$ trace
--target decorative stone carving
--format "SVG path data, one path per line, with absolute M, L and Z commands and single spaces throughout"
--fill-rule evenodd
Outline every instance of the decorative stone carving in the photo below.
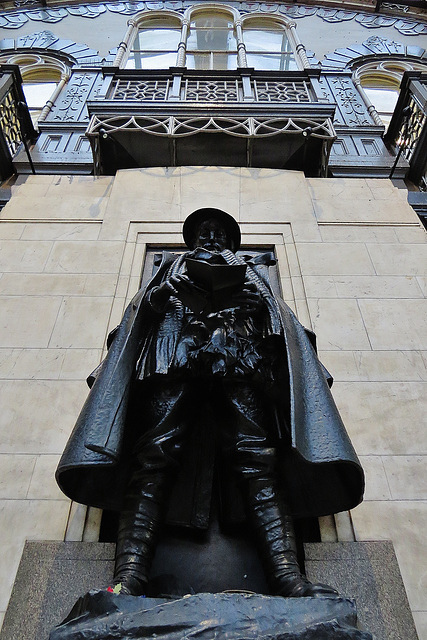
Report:
M 358 14 L 355 12 L 344 11 L 339 9 L 334 9 L 318 8 L 317 11 L 317 15 L 327 22 L 333 22 L 331 23 L 353 20 Z
M 350 69 L 358 58 L 373 56 L 378 60 L 378 56 L 397 56 L 401 57 L 419 58 L 420 63 L 424 62 L 426 54 L 426 50 L 419 47 L 407 46 L 399 42 L 378 36 L 372 36 L 360 44 L 356 43 L 352 44 L 345 48 L 336 49 L 334 52 L 327 54 L 321 64 L 323 69 L 329 69 L 339 70 Z
M 337 101 L 340 111 L 343 116 L 345 124 L 356 127 L 366 125 L 372 125 L 373 123 L 368 114 L 366 106 L 363 102 L 360 94 L 356 89 L 351 79 L 339 76 L 335 76 L 330 79 L 330 85 L 333 90 L 334 95 Z
M 375 15 L 337 9 L 299 5 L 285 5 L 274 2 L 255 2 L 247 1 L 242 3 L 230 1 L 223 3 L 237 8 L 243 14 L 258 11 L 268 13 L 279 13 L 288 17 L 301 19 L 315 14 L 324 21 L 335 23 L 344 21 L 355 20 L 368 29 L 393 26 L 396 30 L 405 35 L 415 36 L 427 33 L 427 24 L 413 20 L 400 20 L 393 16 Z M 88 18 L 95 18 L 107 11 L 128 15 L 132 15 L 144 10 L 152 11 L 171 10 L 182 13 L 185 9 L 196 3 L 189 0 L 167 0 L 166 2 L 156 1 L 117 2 L 72 6 L 65 8 L 32 10 L 28 9 L 12 14 L 5 13 L 0 16 L 0 27 L 11 29 L 18 29 L 29 20 L 41 21 L 49 23 L 57 22 L 65 18 L 69 15 L 75 15 Z M 389 5 L 395 10 L 395 5 Z
M 53 55 L 57 52 L 68 58 L 69 66 L 76 64 L 95 64 L 100 65 L 102 61 L 95 50 L 91 49 L 86 45 L 77 43 L 73 41 L 60 38 L 50 31 L 45 30 L 37 32 L 14 39 L 6 39 L 0 41 L 0 52 L 2 55 L 8 51 L 12 54 L 29 52 L 34 53 L 34 49 L 50 49 Z M 2 18 L 0 15 L 0 27 Z

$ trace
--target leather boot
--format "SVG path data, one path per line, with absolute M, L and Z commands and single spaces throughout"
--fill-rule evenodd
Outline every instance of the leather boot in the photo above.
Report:
M 114 585 L 121 584 L 120 593 L 137 596 L 146 594 L 151 565 L 154 554 L 163 511 L 161 497 L 156 495 L 162 483 L 156 483 L 151 479 L 139 496 L 127 495 L 125 510 L 121 513 L 117 540 L 114 576 Z
M 328 585 L 310 582 L 301 572 L 297 558 L 297 551 L 293 520 L 289 514 L 286 506 L 277 495 L 273 484 L 266 480 L 252 480 L 248 498 L 248 515 L 253 524 L 258 545 L 268 580 L 274 594 L 286 597 L 303 597 L 332 596 L 337 595 L 337 591 Z

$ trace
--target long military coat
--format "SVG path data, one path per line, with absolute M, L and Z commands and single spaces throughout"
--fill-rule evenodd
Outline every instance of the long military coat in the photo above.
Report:
M 289 398 L 286 420 L 290 428 L 290 439 L 278 446 L 279 477 L 286 487 L 286 495 L 295 516 L 324 515 L 352 508 L 362 500 L 364 485 L 363 472 L 331 394 L 324 368 L 318 360 L 312 334 L 304 329 L 288 306 L 282 300 L 277 299 L 280 311 L 280 337 L 289 375 L 289 388 L 284 390 L 283 396 Z M 162 282 L 168 269 L 176 258 L 174 254 L 164 254 L 162 264 L 148 285 L 138 292 L 126 310 L 120 325 L 115 331 L 107 356 L 90 381 L 92 387 L 62 456 L 56 474 L 57 482 L 65 494 L 75 501 L 97 507 L 117 510 L 121 508 L 129 466 L 126 451 L 127 412 L 138 359 L 144 347 L 153 349 L 153 312 L 144 299 L 148 291 Z M 208 519 L 202 495 L 186 495 L 186 501 L 193 506 L 178 513 L 175 505 L 172 521 L 187 526 L 206 527 Z M 196 491 L 198 486 L 204 492 L 203 482 L 187 482 L 186 494 Z M 252 264 L 249 268 L 254 269 L 267 286 L 265 267 Z

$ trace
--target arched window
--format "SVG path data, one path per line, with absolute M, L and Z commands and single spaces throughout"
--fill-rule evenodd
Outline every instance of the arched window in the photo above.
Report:
M 172 66 L 178 66 L 196 70 L 225 69 L 236 69 L 240 67 L 253 67 L 261 70 L 284 71 L 302 69 L 310 67 L 304 48 L 297 38 L 294 23 L 285 18 L 275 18 L 262 14 L 241 17 L 237 10 L 230 7 L 198 5 L 192 5 L 182 16 L 172 11 L 158 13 L 146 11 L 130 21 L 128 31 L 117 52 L 113 65 L 130 69 L 166 69 Z
M 295 58 L 294 50 L 291 44 L 286 26 L 282 23 L 267 19 L 258 18 L 246 20 L 243 25 L 243 41 L 245 45 L 247 62 L 248 66 L 256 69 L 275 70 L 279 71 L 290 70 L 298 70 L 298 65 Z
M 190 23 L 190 28 L 186 46 L 186 67 L 192 69 L 232 69 L 237 67 L 237 39 L 235 34 L 233 16 L 217 11 L 201 11 L 194 14 Z
M 176 65 L 177 59 L 177 50 L 181 35 L 181 26 L 180 21 L 169 18 L 158 17 L 145 20 L 141 24 L 137 30 L 130 48 L 130 53 L 125 65 L 126 68 L 133 69 L 157 69 L 166 68 Z
M 400 90 L 400 85 L 404 72 L 409 70 L 420 71 L 427 71 L 427 66 L 413 61 L 390 57 L 388 59 L 378 60 L 371 62 L 366 62 L 353 67 L 355 83 L 364 96 L 366 104 L 374 107 L 378 124 L 383 124 L 388 127 L 396 105 Z
M 59 83 L 65 83 L 69 76 L 69 68 L 64 62 L 51 56 L 29 52 L 24 53 L 4 54 L 0 55 L 0 64 L 18 64 L 20 68 L 21 74 L 23 81 L 23 89 L 24 93 L 33 123 L 36 126 L 39 120 L 49 112 L 49 103 L 52 104 L 58 91 Z

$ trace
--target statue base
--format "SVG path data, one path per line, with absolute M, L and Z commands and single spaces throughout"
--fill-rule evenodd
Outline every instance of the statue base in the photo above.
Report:
M 49 640 L 72 640 L 82 637 L 86 640 L 129 639 L 147 639 L 180 640 L 193 637 L 199 640 L 210 640 L 214 638 L 226 638 L 230 640 L 327 640 L 373 640 L 372 634 L 356 629 L 357 619 L 354 601 L 339 597 L 287 598 L 239 593 L 205 593 L 185 596 L 178 599 L 150 598 L 118 595 L 104 591 L 91 591 L 78 600 L 66 620 L 52 631 Z
M 27 542 L 25 547 L 0 635 L 0 640 L 46 640 L 54 628 L 58 626 L 81 596 L 94 588 L 110 584 L 114 565 L 115 544 L 94 542 L 47 542 Z M 359 626 L 373 634 L 376 640 L 389 640 L 393 638 L 418 639 L 393 547 L 390 541 L 369 542 L 307 543 L 305 547 L 305 565 L 307 576 L 311 581 L 328 583 L 335 587 L 343 598 L 349 598 L 357 603 Z M 173 547 L 159 547 L 153 566 L 153 580 L 158 588 L 152 595 L 158 597 L 162 594 L 175 594 L 175 601 L 179 602 L 184 594 L 189 593 L 188 584 L 193 588 L 192 593 L 209 594 L 216 592 L 222 598 L 225 590 L 234 590 L 238 595 L 245 591 L 266 594 L 254 559 L 241 544 L 237 555 L 235 546 L 226 547 L 226 541 L 213 546 L 221 551 L 214 555 L 212 550 L 202 553 L 201 544 L 187 548 L 183 541 L 176 541 Z M 320 608 L 321 599 L 296 599 L 268 598 L 283 606 L 300 607 L 309 602 Z M 335 603 L 335 607 L 346 606 L 354 612 L 353 605 Z M 157 600 L 164 606 L 171 607 L 171 601 Z M 171 585 L 171 576 L 176 576 L 176 582 Z M 137 604 L 145 599 L 132 598 Z M 180 565 L 186 569 L 179 573 Z

